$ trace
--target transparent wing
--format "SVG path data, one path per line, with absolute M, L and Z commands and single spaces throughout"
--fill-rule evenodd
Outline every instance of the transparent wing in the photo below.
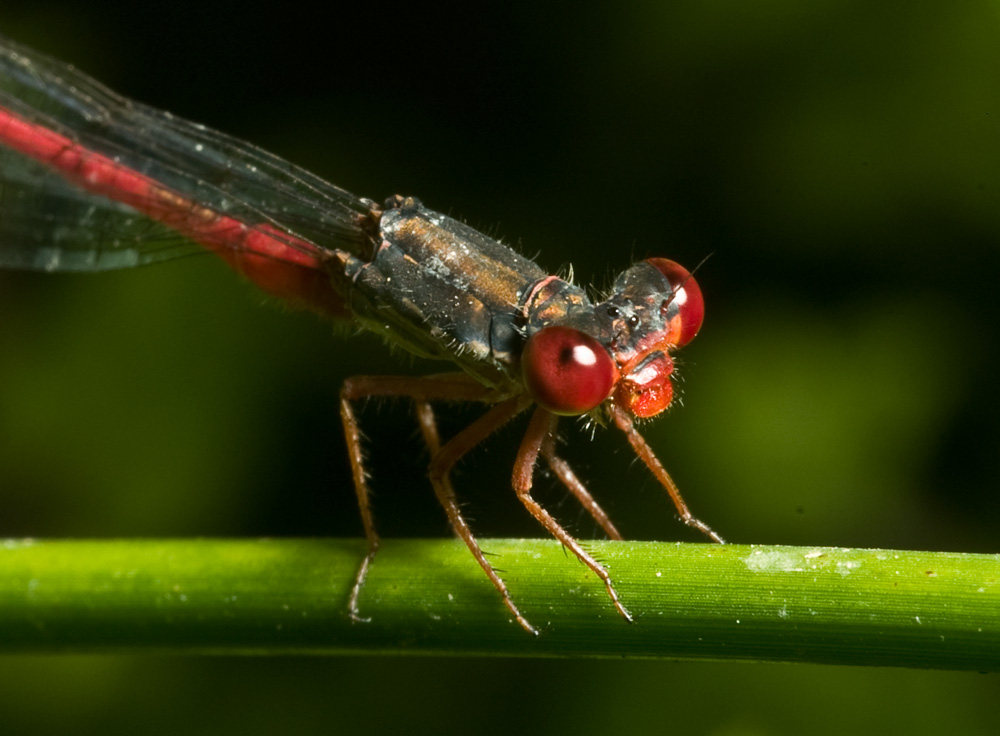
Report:
M 120 97 L 77 70 L 0 37 L 0 108 L 146 178 L 193 204 L 262 232 L 314 257 L 335 248 L 357 253 L 364 243 L 357 216 L 368 213 L 371 204 L 280 158 L 247 143 Z M 101 270 L 130 267 L 185 256 L 202 248 L 168 226 L 105 194 L 85 190 L 51 167 L 5 145 L 0 134 L 0 267 L 46 270 Z

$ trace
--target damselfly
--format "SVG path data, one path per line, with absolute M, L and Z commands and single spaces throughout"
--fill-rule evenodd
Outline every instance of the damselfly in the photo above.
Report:
M 701 328 L 704 310 L 701 291 L 691 273 L 671 260 L 653 257 L 631 266 L 617 280 L 608 298 L 595 304 L 577 284 L 548 274 L 532 261 L 461 222 L 431 210 L 414 197 L 391 196 L 383 205 L 358 197 L 252 145 L 120 97 L 73 68 L 0 38 L 0 267 L 46 271 L 97 271 L 139 266 L 208 250 L 267 292 L 292 304 L 337 319 L 349 319 L 418 355 L 452 362 L 459 371 L 426 377 L 364 376 L 347 379 L 340 393 L 340 410 L 368 547 L 347 602 L 348 615 L 359 621 L 363 585 L 379 545 L 370 505 L 355 403 L 372 396 L 406 397 L 414 403 L 421 432 L 431 453 L 430 482 L 449 520 L 525 631 L 538 632 L 524 617 L 463 518 L 448 474 L 461 457 L 516 415 L 533 410 L 515 460 L 512 487 L 528 511 L 602 580 L 617 611 L 631 621 L 607 570 L 533 498 L 531 487 L 539 455 L 612 540 L 623 537 L 556 450 L 555 433 L 559 416 L 582 416 L 616 426 L 672 499 L 682 520 L 719 543 L 723 540 L 690 512 L 673 481 L 633 423 L 663 412 L 672 402 L 673 351 L 689 342 Z M 442 444 L 431 403 L 445 401 L 481 402 L 489 407 L 476 421 Z

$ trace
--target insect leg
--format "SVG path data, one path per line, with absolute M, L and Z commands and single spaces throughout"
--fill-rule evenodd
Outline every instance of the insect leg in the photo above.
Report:
M 558 417 L 542 407 L 538 407 L 532 417 L 516 458 L 513 476 L 513 485 L 519 499 L 532 515 L 557 539 L 568 548 L 603 581 L 614 606 L 627 621 L 632 621 L 632 617 L 620 600 L 607 569 L 587 552 L 574 537 L 567 532 L 531 495 L 532 479 L 535 462 L 547 438 L 551 435 Z
M 624 433 L 636 453 L 667 491 L 674 504 L 681 519 L 685 524 L 703 533 L 715 542 L 724 543 L 723 538 L 714 531 L 706 524 L 693 516 L 683 499 L 678 488 L 648 444 L 635 428 L 631 416 L 613 405 L 610 409 L 611 415 L 617 427 Z
M 358 600 L 370 567 L 378 550 L 379 540 L 375 527 L 370 502 L 370 492 L 366 480 L 367 475 L 364 468 L 361 444 L 361 435 L 351 402 L 356 397 L 352 383 L 349 379 L 343 385 L 340 398 L 340 412 L 346 440 L 354 483 L 365 533 L 368 544 L 367 553 L 358 569 L 348 602 L 348 613 L 353 621 L 366 621 L 370 620 L 360 616 L 358 610 Z
M 529 405 L 530 400 L 520 397 L 514 397 L 498 404 L 447 442 L 431 460 L 430 477 L 437 497 L 445 511 L 451 525 L 456 533 L 465 543 L 474 557 L 501 595 L 504 603 L 521 627 L 535 636 L 539 633 L 520 612 L 503 581 L 486 558 L 461 512 L 449 478 L 450 470 L 461 457 Z M 433 416 L 426 405 L 419 401 L 417 405 L 422 427 L 428 419 L 433 423 Z
M 554 433 L 550 433 L 543 441 L 540 449 L 541 453 L 554 473 L 602 528 L 607 536 L 613 540 L 620 541 L 624 539 L 606 513 L 592 496 L 565 460 L 555 454 L 555 444 Z
M 348 602 L 348 613 L 354 621 L 368 621 L 359 612 L 359 598 L 369 571 L 379 547 L 379 538 L 375 528 L 361 443 L 361 434 L 353 406 L 353 401 L 374 396 L 401 397 L 411 398 L 416 402 L 421 430 L 433 457 L 440 455 L 440 444 L 435 423 L 427 401 L 436 399 L 466 401 L 494 401 L 495 392 L 464 373 L 423 377 L 357 376 L 345 380 L 340 397 L 340 409 L 358 502 L 368 545 L 368 550 L 358 569 Z M 478 548 L 466 525 L 467 538 L 456 525 L 455 518 L 465 525 L 456 503 L 452 514 L 439 489 L 439 484 L 435 482 L 435 490 L 453 525 L 476 555 Z M 454 458 L 444 471 L 446 477 L 447 471 L 462 454 L 527 405 L 516 402 L 516 410 L 505 419 L 501 420 Z M 513 605 L 509 604 L 522 626 L 534 632 Z M 509 595 L 501 582 L 498 588 L 509 602 Z M 492 409 L 469 429 L 493 414 Z M 487 566 L 480 550 L 476 559 Z M 464 431 L 448 443 L 447 447 L 463 436 Z M 450 484 L 445 476 L 443 488 L 450 490 Z M 511 404 L 510 400 L 498 404 L 494 409 Z
M 429 402 L 422 400 L 416 400 L 415 406 L 418 422 L 423 438 L 432 458 L 440 451 L 440 438 L 433 410 Z

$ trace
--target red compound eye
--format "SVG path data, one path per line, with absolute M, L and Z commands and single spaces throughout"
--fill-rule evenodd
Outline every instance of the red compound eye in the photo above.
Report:
M 671 306 L 675 305 L 679 308 L 680 333 L 676 340 L 676 346 L 681 347 L 691 341 L 697 334 L 702 324 L 704 316 L 704 303 L 701 289 L 690 272 L 676 262 L 662 258 L 651 258 L 646 261 L 662 273 L 670 283 L 674 293 Z
M 598 341 L 578 330 L 562 326 L 550 326 L 540 330 L 527 341 L 521 356 L 522 376 L 529 392 L 538 404 L 556 414 L 565 415 L 583 414 L 601 404 L 608 396 L 618 376 L 617 368 L 609 354 Z

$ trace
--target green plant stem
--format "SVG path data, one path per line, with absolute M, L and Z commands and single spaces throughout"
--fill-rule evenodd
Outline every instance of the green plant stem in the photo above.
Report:
M 629 625 L 614 610 L 601 583 L 556 543 L 545 540 L 483 540 L 525 615 L 542 633 L 535 638 L 514 624 L 499 597 L 461 543 L 455 540 L 385 540 L 361 597 L 361 611 L 371 622 L 354 624 L 346 614 L 346 600 L 365 544 L 358 540 L 290 540 L 8 541 L 0 543 L 0 652 L 137 651 L 220 653 L 381 653 L 662 658 L 802 662 L 983 670 L 996 670 L 1000 664 L 1000 556 L 854 549 L 592 541 L 590 549 L 609 566 L 622 598 L 636 619 Z

